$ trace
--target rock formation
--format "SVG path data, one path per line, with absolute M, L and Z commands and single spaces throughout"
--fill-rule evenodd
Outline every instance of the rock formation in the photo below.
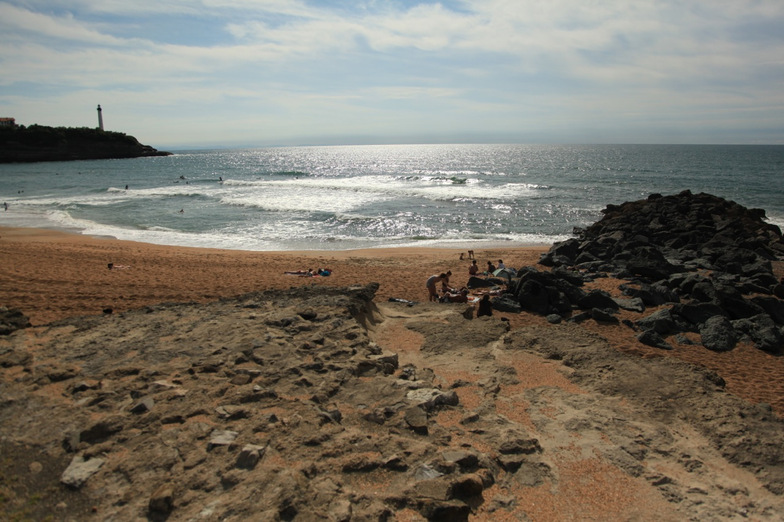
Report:
M 776 354 L 784 352 L 784 285 L 774 277 L 771 261 L 784 257 L 784 242 L 779 228 L 766 222 L 764 210 L 747 208 L 715 196 L 686 191 L 674 196 L 652 195 L 645 200 L 607 206 L 602 219 L 584 230 L 577 231 L 577 237 L 553 245 L 540 261 L 542 265 L 552 267 L 552 271 L 540 271 L 532 267 L 524 268 L 509 289 L 522 309 L 550 316 L 555 320 L 566 317 L 579 320 L 589 317 L 602 321 L 611 321 L 619 307 L 644 313 L 646 307 L 666 307 L 629 325 L 640 330 L 639 339 L 644 343 L 667 348 L 663 336 L 698 331 L 707 349 L 731 350 L 739 339 L 748 339 L 761 349 Z M 585 292 L 581 287 L 584 281 L 608 275 L 628 281 L 620 287 L 629 299 L 617 300 L 599 291 Z
M 338 289 L 320 286 L 250 294 L 207 304 L 166 304 L 118 314 L 72 318 L 42 327 L 22 329 L 2 338 L 0 353 L 0 453 L 1 518 L 197 520 L 469 520 L 526 519 L 550 513 L 594 519 L 649 518 L 668 519 L 776 518 L 784 512 L 784 432 L 781 421 L 763 405 L 751 405 L 724 392 L 724 381 L 714 373 L 666 358 L 646 360 L 619 352 L 575 324 L 509 330 L 508 323 L 496 317 L 466 318 L 459 307 L 440 304 L 373 303 L 375 285 Z M 422 336 L 417 347 L 406 347 L 404 336 Z M 557 361 L 567 369 L 573 384 L 554 368 Z M 755 482 L 739 482 L 740 472 Z M 551 511 L 553 502 L 566 511 Z
M 171 153 L 157 150 L 150 146 L 141 144 L 135 137 L 120 133 L 88 128 L 56 128 L 34 125 L 26 127 L 0 128 L 0 163 L 105 159 L 117 159 L 171 155 Z

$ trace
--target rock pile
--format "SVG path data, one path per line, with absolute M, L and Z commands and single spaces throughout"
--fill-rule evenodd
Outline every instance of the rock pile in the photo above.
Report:
M 579 320 L 589 317 L 599 321 L 618 322 L 614 316 L 620 308 L 643 313 L 647 307 L 665 307 L 629 325 L 641 331 L 638 337 L 641 342 L 663 348 L 670 347 L 663 337 L 687 332 L 698 332 L 706 348 L 719 351 L 732 349 L 741 338 L 750 340 L 761 349 L 776 354 L 784 352 L 784 285 L 774 277 L 772 261 L 784 258 L 784 242 L 779 228 L 766 222 L 764 210 L 751 209 L 715 196 L 685 191 L 674 196 L 651 195 L 647 199 L 607 207 L 601 220 L 585 229 L 577 231 L 577 237 L 553 245 L 539 262 L 553 269 L 549 272 L 530 267 L 522 270 L 510 286 L 510 295 L 496 302 L 497 308 L 521 309 L 547 315 L 554 323 L 564 317 Z M 587 280 L 608 275 L 629 281 L 620 288 L 628 299 L 614 299 L 602 291 L 585 292 L 581 287 Z

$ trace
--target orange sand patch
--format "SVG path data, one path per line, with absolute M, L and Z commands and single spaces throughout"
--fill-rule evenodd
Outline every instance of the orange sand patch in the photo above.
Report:
M 515 506 L 509 511 L 501 510 L 486 514 L 483 505 L 478 514 L 478 519 L 500 521 L 530 520 L 548 522 L 556 520 L 600 520 L 604 521 L 647 520 L 675 521 L 681 519 L 664 498 L 654 493 L 642 479 L 635 479 L 597 458 L 562 463 L 558 467 L 557 484 L 546 483 L 533 488 L 525 487 L 506 489 L 495 486 L 485 491 L 486 498 L 503 497 L 514 497 Z

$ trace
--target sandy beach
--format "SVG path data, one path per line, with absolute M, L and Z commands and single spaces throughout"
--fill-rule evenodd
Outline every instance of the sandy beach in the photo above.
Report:
M 557 520 L 564 516 L 576 520 L 638 520 L 654 514 L 662 520 L 678 520 L 682 515 L 666 500 L 668 483 L 654 474 L 633 478 L 602 451 L 612 453 L 617 443 L 600 437 L 583 450 L 574 449 L 575 434 L 554 437 L 548 423 L 558 420 L 569 430 L 585 412 L 574 401 L 586 400 L 585 389 L 572 383 L 548 361 L 528 353 L 498 352 L 492 365 L 456 340 L 455 351 L 427 349 L 429 338 L 442 338 L 444 328 L 462 329 L 443 317 L 440 306 L 448 313 L 449 305 L 427 304 L 426 278 L 432 274 L 452 270 L 451 286 L 462 287 L 468 279 L 469 259 L 460 259 L 461 251 L 449 249 L 381 249 L 333 252 L 250 252 L 159 246 L 35 229 L 0 228 L 0 305 L 22 310 L 40 333 L 30 346 L 53 342 L 46 325 L 77 316 L 113 317 L 159 303 L 208 303 L 252 292 L 318 285 L 338 287 L 379 283 L 374 302 L 389 308 L 391 297 L 422 303 L 394 313 L 399 315 L 374 331 L 375 341 L 384 346 L 394 346 L 401 363 L 433 368 L 435 380 L 459 388 L 461 407 L 480 409 L 481 389 L 502 370 L 516 374 L 493 400 L 494 410 L 538 435 L 549 459 L 548 464 L 560 478 L 559 486 L 518 489 L 507 481 L 484 490 L 485 503 L 475 511 L 478 520 L 498 520 L 505 502 L 507 514 L 526 514 L 537 520 Z M 726 390 L 753 404 L 767 403 L 778 416 L 784 415 L 784 361 L 743 343 L 730 352 L 716 353 L 694 344 L 665 351 L 640 344 L 629 327 L 588 322 L 564 329 L 549 325 L 543 317 L 525 312 L 518 314 L 493 314 L 507 321 L 522 346 L 541 344 L 553 352 L 569 345 L 579 353 L 581 345 L 599 358 L 607 345 L 644 363 L 671 357 L 696 364 L 714 372 L 726 381 Z M 735 471 L 727 472 L 723 459 L 708 463 L 695 433 L 691 442 L 674 452 L 670 461 L 654 464 L 654 469 L 664 470 L 680 464 L 689 446 L 705 465 L 700 485 L 687 486 L 692 477 L 681 477 L 678 492 L 689 497 L 690 513 L 702 512 L 696 499 L 706 491 L 720 492 L 728 475 L 742 482 L 752 479 Z M 548 247 L 522 247 L 474 251 L 479 266 L 502 259 L 510 267 L 534 266 Z M 466 447 L 483 448 L 483 439 L 462 430 L 446 410 L 434 417 L 441 427 L 455 426 L 450 438 Z M 744 502 L 775 505 L 779 501 L 757 483 L 743 494 Z M 329 277 L 301 277 L 284 272 L 328 267 L 332 271 Z M 620 296 L 617 280 L 602 277 L 590 285 Z M 540 386 L 576 397 L 533 400 Z M 619 412 L 607 409 L 605 431 L 611 439 L 625 431 L 611 426 Z M 67 395 L 55 382 L 33 393 L 40 395 Z M 182 372 L 163 364 L 160 372 L 181 378 Z M 419 516 L 405 511 L 397 514 L 400 520 L 420 520 Z M 13 367 L 5 373 L 7 378 L 23 378 Z M 606 364 L 589 371 L 595 376 L 604 371 Z M 776 264 L 777 277 L 782 275 L 781 263 Z M 209 334 L 198 341 L 211 343 Z M 688 374 L 680 381 L 685 385 L 691 378 Z M 627 376 L 633 381 L 645 374 Z M 345 468 L 354 461 L 340 461 Z M 455 365 L 458 356 L 466 359 Z
M 426 280 L 430 275 L 451 270 L 453 274 L 450 284 L 458 288 L 466 284 L 470 260 L 459 260 L 460 251 L 451 249 L 403 248 L 324 252 L 320 251 L 254 252 L 161 246 L 85 236 L 41 229 L 0 228 L 0 254 L 2 261 L 0 300 L 5 306 L 21 308 L 36 326 L 68 316 L 100 313 L 108 307 L 117 312 L 161 302 L 203 302 L 259 290 L 287 288 L 304 285 L 344 286 L 372 282 L 380 283 L 377 300 L 387 300 L 391 297 L 417 301 L 427 301 Z M 502 259 L 510 267 L 534 265 L 547 247 L 476 250 L 475 256 L 482 270 L 487 262 Z M 296 277 L 284 272 L 328 268 L 333 271 L 330 277 Z
M 319 251 L 254 252 L 163 246 L 83 236 L 45 229 L 0 228 L 0 305 L 21 309 L 36 326 L 71 316 L 101 314 L 110 309 L 115 313 L 164 302 L 206 302 L 256 291 L 307 285 L 324 285 L 338 287 L 378 282 L 377 302 L 397 298 L 418 302 L 427 301 L 426 280 L 430 275 L 451 270 L 453 274 L 450 285 L 460 288 L 468 281 L 469 259 L 460 260 L 461 250 L 428 248 L 401 248 L 327 252 Z M 779 415 L 784 415 L 784 360 L 743 343 L 730 352 L 716 353 L 698 346 L 682 347 L 666 352 L 636 342 L 632 331 L 623 325 L 612 326 L 589 323 L 585 326 L 600 334 L 621 350 L 646 356 L 671 356 L 715 370 L 727 381 L 729 390 L 751 401 L 769 403 Z M 549 246 L 475 250 L 474 254 L 480 267 L 500 259 L 513 268 L 534 265 Z M 506 316 L 514 326 L 547 324 L 543 317 L 525 313 Z M 286 275 L 286 271 L 316 269 L 320 267 L 333 270 L 330 277 L 302 277 Z M 618 280 L 597 280 L 594 286 L 619 296 Z M 773 265 L 778 278 L 784 276 L 784 263 L 778 262 Z

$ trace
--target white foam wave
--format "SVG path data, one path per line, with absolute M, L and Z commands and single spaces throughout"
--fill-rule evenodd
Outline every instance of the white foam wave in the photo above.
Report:
M 265 208 L 276 209 L 290 209 L 286 206 L 293 203 L 297 197 L 306 197 L 312 193 L 323 203 L 325 198 L 333 199 L 348 199 L 347 208 L 352 208 L 352 200 L 355 204 L 395 198 L 416 197 L 438 201 L 490 200 L 495 199 L 508 200 L 529 197 L 538 191 L 547 188 L 540 185 L 524 183 L 508 183 L 498 186 L 490 186 L 480 180 L 474 179 L 459 184 L 445 179 L 418 180 L 414 181 L 398 177 L 381 176 L 367 176 L 356 178 L 311 178 L 296 180 L 261 180 L 232 182 L 230 186 L 277 192 L 274 201 L 274 205 L 270 207 L 266 204 L 256 204 Z M 261 201 L 265 198 L 257 193 L 239 190 L 231 195 L 224 195 L 227 202 L 252 204 L 253 200 Z M 332 201 L 329 208 L 336 209 L 336 204 Z M 327 210 L 319 207 L 308 206 L 307 209 L 317 208 Z M 301 209 L 302 205 L 296 205 L 294 209 Z

